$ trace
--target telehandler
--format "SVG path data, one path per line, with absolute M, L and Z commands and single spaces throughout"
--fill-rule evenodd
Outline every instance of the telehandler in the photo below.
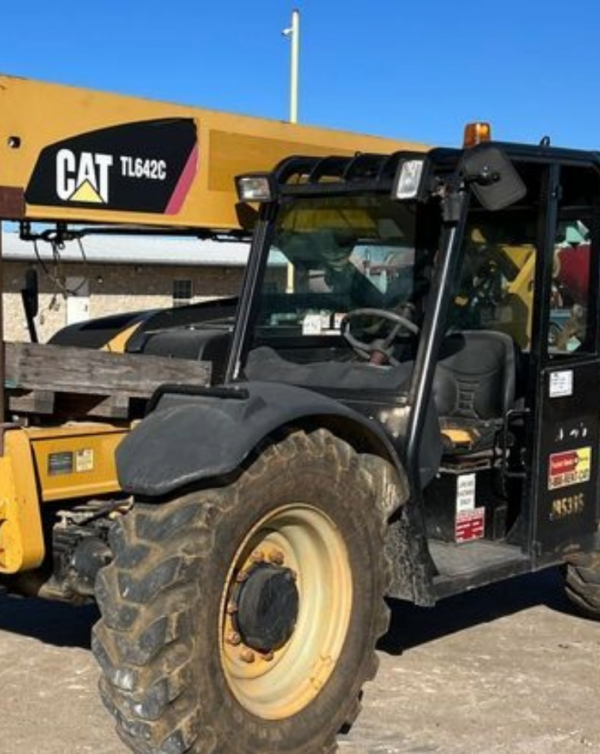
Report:
M 39 522 L 39 550 L 47 557 L 42 593 L 97 600 L 102 617 L 94 630 L 93 649 L 102 669 L 101 694 L 123 740 L 137 753 L 332 754 L 339 731 L 349 727 L 359 712 L 362 686 L 376 673 L 375 644 L 388 626 L 386 595 L 430 607 L 443 597 L 541 568 L 563 566 L 568 597 L 587 615 L 600 616 L 598 513 L 599 267 L 600 159 L 596 153 L 536 145 L 493 143 L 484 124 L 472 124 L 464 148 L 424 151 L 392 148 L 343 155 L 340 149 L 286 157 L 270 172 L 238 175 L 239 208 L 260 205 L 233 331 L 185 327 L 164 337 L 208 349 L 224 363 L 222 381 L 169 379 L 143 401 L 143 413 L 115 447 L 119 491 L 94 492 L 52 507 L 38 504 L 31 475 L 29 494 L 18 493 L 0 530 L 2 549 L 28 548 L 36 532 L 18 525 L 23 517 Z M 574 323 L 567 339 L 549 337 L 558 286 Z M 54 457 L 52 480 L 90 464 L 89 452 Z M 9 439 L 23 428 L 6 426 L 2 460 L 7 473 L 20 463 Z M 573 227 L 586 235 L 587 256 L 564 242 Z M 560 268 L 580 269 L 571 298 Z M 41 571 L 31 558 L 8 581 Z M 577 265 L 567 264 L 569 252 L 577 253 Z M 175 371 L 189 362 L 173 360 Z
M 357 717 L 362 685 L 376 673 L 375 645 L 389 623 L 385 595 L 430 607 L 442 598 L 520 574 L 560 565 L 565 571 L 567 595 L 587 616 L 600 617 L 598 526 L 599 256 L 589 252 L 599 245 L 600 161 L 596 153 L 536 145 L 492 143 L 484 124 L 473 124 L 462 149 L 288 157 L 271 172 L 238 176 L 240 201 L 261 204 L 222 385 L 158 388 L 143 419 L 116 449 L 119 481 L 135 502 L 106 526 L 110 563 L 98 571 L 94 592 L 103 616 L 94 631 L 93 646 L 103 672 L 100 691 L 123 739 L 135 752 L 326 754 L 336 750 L 336 736 Z M 561 270 L 571 250 L 578 258 L 576 329 L 562 347 L 549 335 Z M 564 244 L 570 228 L 584 229 L 588 254 L 582 270 L 580 248 Z

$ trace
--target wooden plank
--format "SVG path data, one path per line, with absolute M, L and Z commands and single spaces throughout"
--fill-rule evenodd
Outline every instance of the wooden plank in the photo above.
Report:
M 1 294 L 4 288 L 3 276 L 4 270 L 2 256 L 3 256 L 2 245 L 2 221 L 0 217 L 0 386 L 4 385 L 5 374 L 4 330 L 3 297 Z M 6 398 L 5 391 L 0 389 L 0 422 L 6 421 Z M 0 455 L 4 455 L 3 440 L 0 444 Z
M 20 413 L 50 415 L 54 413 L 55 409 L 55 394 L 51 391 L 29 391 L 15 395 L 9 392 L 7 397 L 8 411 L 11 413 Z
M 168 383 L 210 385 L 211 364 L 207 362 L 168 358 L 138 354 L 119 354 L 79 348 L 27 343 L 12 343 L 6 342 L 6 360 L 5 386 L 10 390 L 37 390 L 47 392 L 109 396 L 114 399 L 119 395 L 128 398 L 148 398 L 161 384 Z
M 129 398 L 122 394 L 115 397 L 98 396 L 79 394 L 66 394 L 32 390 L 25 393 L 8 395 L 8 411 L 10 415 L 15 416 L 33 415 L 42 420 L 62 421 L 87 419 L 124 420 L 130 420 L 144 414 L 138 406 L 137 411 L 132 408 Z

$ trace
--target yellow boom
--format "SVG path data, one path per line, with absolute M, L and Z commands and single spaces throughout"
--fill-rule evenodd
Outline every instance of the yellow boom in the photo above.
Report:
M 138 224 L 173 228 L 238 229 L 232 177 L 241 173 L 272 168 L 280 159 L 291 154 L 346 154 L 358 151 L 389 152 L 403 148 L 424 149 L 423 145 L 346 132 L 232 114 L 0 75 L 0 219 L 76 223 Z

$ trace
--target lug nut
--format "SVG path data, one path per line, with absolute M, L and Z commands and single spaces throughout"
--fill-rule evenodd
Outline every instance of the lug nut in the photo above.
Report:
M 240 654 L 240 659 L 244 662 L 250 664 L 255 661 L 255 655 L 252 650 L 245 648 Z
M 227 605 L 226 610 L 227 615 L 231 615 L 235 614 L 238 610 L 238 606 L 236 602 L 232 600 L 230 600 Z
M 270 650 L 261 655 L 262 659 L 268 662 L 271 662 L 274 658 L 274 651 Z
M 259 563 L 263 562 L 265 558 L 264 553 L 260 550 L 255 550 L 250 556 L 250 561 L 254 563 Z
M 238 646 L 241 642 L 241 637 L 239 633 L 235 632 L 229 632 L 226 638 L 226 642 L 231 645 L 234 646 Z
M 236 582 L 241 583 L 245 582 L 248 579 L 249 575 L 248 571 L 240 571 L 236 576 Z

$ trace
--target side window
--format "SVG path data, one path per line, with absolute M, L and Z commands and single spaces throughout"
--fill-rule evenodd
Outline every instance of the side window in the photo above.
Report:
M 450 326 L 458 329 L 491 330 L 505 332 L 510 335 L 521 348 L 526 350 L 530 347 L 536 252 L 535 242 L 536 224 L 534 215 L 525 209 L 493 213 L 473 212 L 466 229 L 461 268 L 458 275 L 450 315 Z
M 552 270 L 552 285 L 550 293 L 548 332 L 548 353 L 554 358 L 572 354 L 586 354 L 595 350 L 593 326 L 598 305 L 598 294 L 593 282 L 597 275 L 597 263 L 592 252 L 597 239 L 600 204 L 600 178 L 596 170 L 586 166 L 564 166 L 561 170 L 561 191 Z
M 554 253 L 553 274 L 550 307 L 550 319 L 548 329 L 548 346 L 550 353 L 561 353 L 585 350 L 588 332 L 588 317 L 590 310 L 590 261 L 591 257 L 590 218 L 581 216 L 568 219 L 562 218 L 559 222 Z

